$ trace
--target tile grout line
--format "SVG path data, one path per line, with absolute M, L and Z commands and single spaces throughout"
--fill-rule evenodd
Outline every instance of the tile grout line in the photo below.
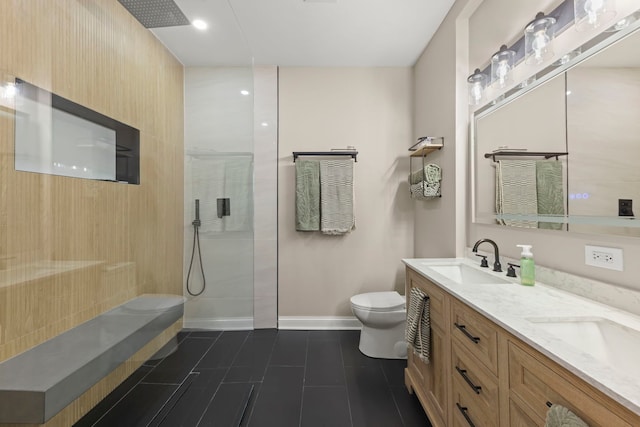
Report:
M 304 393 L 306 382 L 306 378 L 308 366 L 309 350 L 310 333 L 307 331 L 305 350 L 305 360 L 303 374 L 301 392 L 300 414 L 299 415 L 299 426 L 302 426 L 303 409 L 304 403 Z
M 261 378 L 259 382 L 261 387 L 260 388 L 253 397 L 253 403 L 251 406 L 250 411 L 242 421 L 246 420 L 246 426 L 248 426 L 251 421 L 254 411 L 255 407 L 255 403 L 256 403 L 262 391 L 262 385 L 264 381 L 265 375 L 266 377 L 266 372 L 269 368 L 271 360 L 273 356 L 274 349 L 278 339 L 279 332 L 276 328 L 276 336 L 273 341 L 264 371 Z
M 350 399 L 349 388 L 348 383 L 344 356 L 343 347 L 342 336 L 339 342 L 339 345 L 342 363 L 342 370 L 345 380 L 345 387 L 347 400 L 347 404 L 351 426 L 353 427 L 353 417 Z

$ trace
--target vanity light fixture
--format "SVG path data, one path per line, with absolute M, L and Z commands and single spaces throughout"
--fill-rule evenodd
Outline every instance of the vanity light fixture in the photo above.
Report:
M 576 49 L 571 51 L 564 55 L 553 63 L 552 65 L 556 66 L 560 66 L 565 64 L 575 58 L 582 53 L 582 49 L 579 47 Z
M 597 28 L 612 19 L 616 14 L 614 3 L 614 0 L 574 0 L 574 10 L 575 26 L 576 30 L 581 31 L 593 28 Z
M 527 64 L 539 64 L 553 55 L 552 43 L 555 34 L 554 30 L 554 26 L 556 19 L 550 16 L 546 16 L 543 12 L 539 12 L 534 20 L 529 23 L 525 28 L 525 56 Z
M 474 73 L 467 78 L 468 86 L 469 101 L 470 105 L 479 105 L 482 100 L 484 91 L 488 81 L 488 77 L 486 74 L 482 73 L 480 69 L 476 68 L 474 71 Z
M 514 65 L 514 60 L 516 53 L 515 51 L 508 49 L 506 45 L 502 45 L 499 50 L 499 51 L 494 54 L 491 59 L 491 73 L 492 77 L 491 80 L 498 83 L 501 88 L 504 88 L 511 80 L 511 71 Z
M 626 28 L 636 21 L 640 18 L 640 11 L 620 20 L 613 25 L 605 31 L 608 32 L 615 32 L 620 31 Z

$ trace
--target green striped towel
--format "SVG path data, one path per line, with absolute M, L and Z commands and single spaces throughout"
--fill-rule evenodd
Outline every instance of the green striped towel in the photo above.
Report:
M 296 184 L 295 201 L 296 213 L 295 222 L 297 231 L 320 231 L 320 181 L 319 179 L 320 165 L 319 161 L 313 160 L 296 160 Z
M 321 208 L 320 227 L 321 231 L 325 234 L 334 235 L 342 235 L 350 232 L 355 226 L 354 206 L 353 171 L 353 161 L 350 159 L 346 160 L 320 160 L 320 204 Z

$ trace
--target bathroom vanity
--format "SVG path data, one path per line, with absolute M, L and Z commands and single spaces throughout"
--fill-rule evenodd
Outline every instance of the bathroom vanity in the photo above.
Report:
M 501 274 L 482 269 L 467 259 L 406 259 L 406 296 L 414 286 L 430 297 L 431 346 L 430 363 L 426 364 L 410 352 L 404 380 L 409 391 L 416 394 L 434 427 L 455 426 L 496 427 L 544 426 L 549 404 L 560 404 L 570 409 L 591 426 L 640 426 L 640 368 L 635 368 L 633 346 L 640 345 L 640 319 L 636 316 L 542 284 L 527 288 Z M 603 334 L 612 334 L 613 342 L 596 339 Z M 614 346 L 616 339 L 626 344 L 623 348 Z

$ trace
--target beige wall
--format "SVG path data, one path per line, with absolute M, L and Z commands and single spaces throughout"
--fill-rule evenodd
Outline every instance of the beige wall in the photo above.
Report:
M 409 68 L 279 68 L 279 138 L 278 197 L 279 279 L 278 300 L 279 316 L 351 316 L 349 300 L 351 296 L 362 292 L 404 289 L 404 273 L 400 258 L 413 257 L 413 213 L 407 185 L 409 167 L 408 148 L 412 143 L 412 72 Z M 355 203 L 356 229 L 345 237 L 325 236 L 317 232 L 296 232 L 294 222 L 294 166 L 291 151 L 322 151 L 354 145 L 359 153 L 355 168 Z
M 416 201 L 414 205 L 415 231 L 415 257 L 452 257 L 459 254 L 465 231 L 464 225 L 466 200 L 460 196 L 464 189 L 466 173 L 466 168 L 460 165 L 466 160 L 466 139 L 459 136 L 466 135 L 466 114 L 460 116 L 456 110 L 457 99 L 461 98 L 457 59 L 465 53 L 466 46 L 459 47 L 456 42 L 459 33 L 467 31 L 458 24 L 458 16 L 465 13 L 471 3 L 465 0 L 456 2 L 436 33 L 415 65 L 414 138 L 427 135 L 444 137 L 444 148 L 428 156 L 428 161 L 439 164 L 442 169 L 442 196 L 439 200 L 425 201 Z
M 141 185 L 129 185 L 15 171 L 13 165 L 13 109 L 0 105 L 0 287 L 0 361 L 27 349 L 138 294 L 145 293 L 182 293 L 183 70 L 181 64 L 115 0 L 14 0 L 0 2 L 0 84 L 19 77 L 36 85 L 139 129 L 141 153 Z
M 532 244 L 536 260 L 541 265 L 626 287 L 640 289 L 640 264 L 632 262 L 640 256 L 640 245 L 637 238 L 594 235 L 545 230 L 520 230 L 515 228 L 473 224 L 468 220 L 466 245 L 471 246 L 478 238 L 492 238 L 498 243 L 503 254 L 516 258 L 520 256 L 516 244 Z M 464 60 L 452 61 L 457 42 L 452 38 L 456 25 L 462 25 L 456 18 L 467 4 L 467 0 L 458 0 L 447 18 L 421 58 L 416 69 L 416 87 L 423 85 L 451 85 L 451 76 L 462 68 L 470 75 L 475 67 L 483 68 L 487 65 L 491 54 L 503 43 L 511 43 L 520 37 L 520 32 L 524 26 L 540 10 L 548 12 L 557 5 L 559 1 L 532 2 L 525 0 L 510 1 L 484 0 L 470 19 L 468 41 L 457 41 L 469 49 L 469 59 L 466 64 Z M 616 247 L 624 249 L 625 271 L 619 272 L 584 266 L 584 244 L 593 244 Z M 442 206 L 429 218 L 438 218 L 447 231 L 438 236 L 444 241 L 452 241 L 457 238 L 456 231 L 449 226 L 446 217 L 447 213 L 454 214 Z M 433 105 L 416 108 L 417 116 L 438 115 L 443 105 L 434 101 Z M 440 242 L 429 244 L 429 248 L 416 250 L 416 256 L 432 256 Z M 428 231 L 416 225 L 416 242 L 430 238 Z M 457 101 L 455 109 L 459 117 L 469 111 L 466 102 Z M 452 110 L 440 125 L 451 127 L 455 125 L 456 116 Z M 439 64 L 428 74 L 419 72 L 421 64 L 426 69 L 429 64 Z M 456 145 L 458 149 L 464 148 L 467 142 L 457 138 Z M 449 256 L 450 252 L 438 251 L 438 256 Z M 454 97 L 449 90 L 447 98 Z M 417 215 L 416 224 L 422 221 Z M 465 198 L 471 198 L 468 190 Z M 445 110 L 449 101 L 445 100 Z M 418 79 L 426 79 L 422 83 Z

